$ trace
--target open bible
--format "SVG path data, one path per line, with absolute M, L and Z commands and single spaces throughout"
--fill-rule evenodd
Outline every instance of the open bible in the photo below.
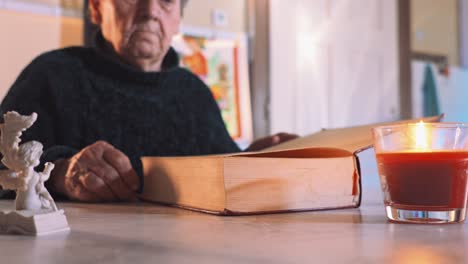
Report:
M 359 207 L 361 199 L 361 179 L 358 153 L 363 150 L 372 146 L 371 128 L 382 124 L 375 124 L 348 128 L 325 130 L 272 147 L 259 152 L 249 152 L 221 155 L 178 157 L 142 157 L 144 176 L 144 188 L 141 199 L 220 215 L 235 215 L 315 210 Z M 425 118 L 425 122 L 438 121 L 441 117 Z

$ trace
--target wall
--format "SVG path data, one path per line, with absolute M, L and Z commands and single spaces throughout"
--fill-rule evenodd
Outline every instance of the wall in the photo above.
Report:
M 2 0 L 5 2 L 19 2 L 36 4 L 40 5 L 55 6 L 59 6 L 63 8 L 67 8 L 76 9 L 82 10 L 84 1 L 82 0 Z
M 342 127 L 393 120 L 399 118 L 398 89 L 397 0 L 344 0 L 340 1 L 328 0 L 294 0 L 286 1 L 279 0 L 270 2 L 270 61 L 271 133 L 285 131 L 305 135 L 326 128 Z
M 448 55 L 449 65 L 459 65 L 458 26 L 458 0 L 411 0 L 411 17 L 412 47 L 412 51 L 432 53 L 440 55 Z
M 49 7 L 61 7 L 77 9 L 82 8 L 82 0 L 23 0 L 19 2 L 15 0 L 0 0 L 0 36 L 9 36 L 9 40 L 0 42 L 0 73 L 0 99 L 1 99 L 24 67 L 36 56 L 46 51 L 71 45 L 79 45 L 83 43 L 82 36 L 83 28 L 81 19 L 74 17 L 62 17 Z M 216 9 L 221 9 L 225 11 L 229 21 L 228 26 L 217 28 L 224 31 L 245 32 L 247 27 L 247 6 L 246 1 L 219 0 L 215 1 L 209 0 L 190 0 L 184 14 L 184 24 L 192 26 L 216 29 L 211 23 L 211 10 Z M 33 7 L 41 11 L 40 14 L 26 11 L 15 11 L 4 7 L 14 5 L 16 9 Z M 24 5 L 17 5 L 20 3 L 27 3 Z
M 225 31 L 240 32 L 245 32 L 247 29 L 247 1 L 243 0 L 189 0 L 184 16 L 184 24 L 197 27 L 203 27 L 213 29 L 217 29 Z M 225 11 L 228 19 L 228 25 L 225 27 L 220 27 L 218 28 L 212 25 L 211 21 L 211 17 L 213 9 L 220 9 Z
M 70 45 L 80 45 L 82 42 L 82 20 L 78 18 L 68 18 L 57 16 L 37 14 L 0 9 L 0 36 L 8 36 L 8 38 L 0 42 L 0 100 L 5 94 L 14 81 L 25 66 L 30 63 L 33 58 L 46 51 Z
M 466 104 L 466 98 L 468 98 L 468 89 L 465 88 L 468 86 L 468 70 L 458 67 L 452 66 L 449 70 L 450 74 L 448 76 L 440 74 L 435 66 L 431 64 L 432 70 L 436 84 L 438 99 L 440 110 L 444 115 L 444 121 L 449 122 L 468 122 L 468 104 Z M 412 82 L 413 96 L 413 117 L 418 118 L 423 116 L 423 88 L 426 63 L 419 61 L 412 61 L 412 74 L 413 78 Z

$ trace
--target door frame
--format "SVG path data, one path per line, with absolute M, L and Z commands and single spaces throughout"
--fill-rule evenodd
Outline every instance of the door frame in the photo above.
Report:
M 400 118 L 404 119 L 408 119 L 412 118 L 412 89 L 411 85 L 412 81 L 411 52 L 411 2 L 407 0 L 398 0 L 397 6 L 398 28 L 398 41 L 399 63 L 398 61 L 399 69 L 399 84 Z
M 252 110 L 253 130 L 254 138 L 263 137 L 270 134 L 270 46 L 270 0 L 248 0 L 248 31 L 250 47 L 250 76 L 251 98 Z

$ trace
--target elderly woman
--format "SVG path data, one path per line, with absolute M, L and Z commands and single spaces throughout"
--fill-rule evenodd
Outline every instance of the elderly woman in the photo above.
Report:
M 172 156 L 214 154 L 240 151 L 227 132 L 216 103 L 206 85 L 194 75 L 178 66 L 178 56 L 170 46 L 172 37 L 178 32 L 182 12 L 187 0 L 89 0 L 89 9 L 92 21 L 101 27 L 95 39 L 95 48 L 72 47 L 45 53 L 34 60 L 20 75 L 1 104 L 2 111 L 16 110 L 22 114 L 38 113 L 38 121 L 23 136 L 23 141 L 34 140 L 42 141 L 45 149 L 42 162 L 53 161 L 56 165 L 49 184 L 52 191 L 74 200 L 91 202 L 128 200 L 134 198 L 137 190 L 141 187 L 141 156 Z M 259 140 L 252 145 L 250 150 L 257 150 L 290 139 L 292 135 L 280 134 Z

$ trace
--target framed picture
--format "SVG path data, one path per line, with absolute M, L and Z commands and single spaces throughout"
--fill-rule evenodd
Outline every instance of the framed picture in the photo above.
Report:
M 181 66 L 185 67 L 198 76 L 201 80 L 205 82 L 210 89 L 221 111 L 222 116 L 226 126 L 231 136 L 241 147 L 252 141 L 252 119 L 251 112 L 248 67 L 247 40 L 245 34 L 231 33 L 223 33 L 205 29 L 183 27 L 180 34 L 174 38 L 172 45 L 179 55 Z

